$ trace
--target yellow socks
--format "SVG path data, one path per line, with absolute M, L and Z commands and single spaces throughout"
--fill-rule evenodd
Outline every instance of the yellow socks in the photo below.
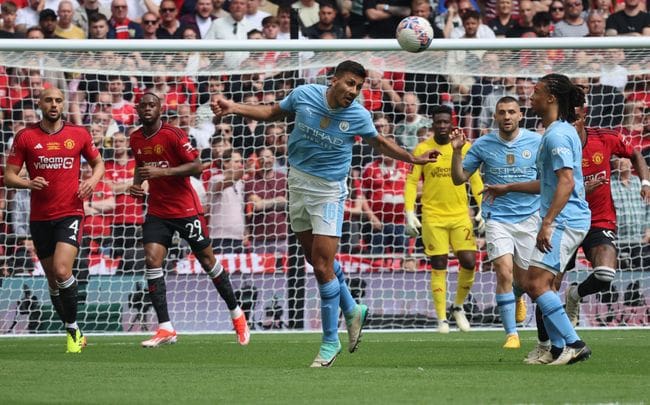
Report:
M 474 269 L 467 269 L 462 267 L 459 269 L 458 280 L 458 285 L 454 302 L 455 306 L 462 306 L 466 299 L 474 282 L 475 278 L 475 273 Z
M 431 273 L 431 288 L 435 310 L 439 321 L 447 320 L 446 311 L 446 300 L 447 270 L 445 269 L 439 270 L 434 268 Z

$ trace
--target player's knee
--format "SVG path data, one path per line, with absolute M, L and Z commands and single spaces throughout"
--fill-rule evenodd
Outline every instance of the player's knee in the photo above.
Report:
M 520 287 L 534 300 L 545 292 L 551 288 L 545 283 L 541 283 L 539 279 L 525 279 L 521 281 Z
M 614 279 L 615 275 L 615 271 L 613 268 L 605 266 L 599 266 L 594 269 L 594 276 L 601 284 L 601 286 L 608 288 L 611 283 Z
M 496 268 L 495 270 L 497 281 L 497 283 L 504 286 L 511 285 L 513 284 L 513 274 L 511 270 L 502 268 Z
M 476 261 L 475 257 L 459 257 L 459 263 L 462 268 L 469 269 L 474 269 L 476 265 Z
M 211 270 L 214 266 L 216 262 L 214 255 L 210 254 L 211 255 L 199 254 L 198 253 L 197 258 L 202 268 L 207 272 Z
M 60 282 L 68 279 L 72 274 L 72 266 L 67 263 L 61 262 L 54 262 L 52 266 L 52 270 L 53 274 L 55 280 Z
M 441 256 L 431 256 L 429 259 L 432 269 L 437 270 L 446 270 L 447 268 L 447 257 L 445 254 L 444 256 L 440 255 Z

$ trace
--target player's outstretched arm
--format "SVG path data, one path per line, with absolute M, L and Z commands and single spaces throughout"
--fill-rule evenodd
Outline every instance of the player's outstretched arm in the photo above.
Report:
M 232 114 L 238 115 L 258 121 L 276 121 L 284 118 L 289 115 L 289 112 L 282 110 L 277 103 L 270 105 L 252 105 L 232 102 L 234 101 L 221 97 L 217 97 L 212 100 L 210 106 L 216 117 L 219 118 Z
M 436 150 L 431 150 L 417 156 L 415 156 L 395 143 L 395 142 L 380 135 L 374 137 L 365 139 L 367 143 L 380 153 L 398 160 L 413 164 L 423 165 L 423 164 L 436 162 L 440 152 Z
M 534 180 L 533 181 L 502 184 L 496 184 L 492 185 L 486 184 L 481 192 L 485 200 L 491 203 L 497 198 L 511 192 L 517 192 L 531 194 L 540 194 L 540 180 Z
M 10 164 L 6 164 L 5 170 L 4 181 L 5 185 L 9 188 L 14 188 L 36 190 L 42 190 L 50 184 L 42 177 L 38 176 L 33 179 L 25 178 L 21 177 L 20 174 L 21 168 L 15 165 Z

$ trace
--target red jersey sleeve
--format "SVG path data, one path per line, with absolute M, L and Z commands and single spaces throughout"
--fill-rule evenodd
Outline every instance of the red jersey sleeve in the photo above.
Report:
M 89 132 L 85 129 L 83 129 L 84 135 L 84 143 L 82 147 L 81 153 L 84 158 L 89 162 L 93 160 L 100 154 L 98 150 L 95 146 L 92 140 L 92 137 Z
M 24 139 L 23 132 L 21 129 L 15 137 L 7 159 L 7 164 L 16 165 L 14 166 L 22 167 L 22 166 L 26 160 Z
M 179 158 L 182 162 L 186 163 L 194 161 L 199 155 L 198 150 L 193 147 L 191 143 L 187 134 L 182 130 L 178 128 L 174 128 L 179 135 L 176 139 L 177 145 L 173 150 L 178 151 Z
M 631 143 L 625 140 L 621 134 L 617 133 L 611 133 L 607 138 L 612 154 L 624 158 L 631 158 L 634 149 Z

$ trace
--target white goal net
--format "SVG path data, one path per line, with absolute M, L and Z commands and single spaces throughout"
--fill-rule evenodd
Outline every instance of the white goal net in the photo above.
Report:
M 107 174 L 86 206 L 82 246 L 74 271 L 80 283 L 79 321 L 84 332 L 135 332 L 155 329 L 156 319 L 147 296 L 140 225 L 147 208 L 125 194 L 125 186 L 133 176 L 132 158 L 128 154 L 128 137 L 139 124 L 133 106 L 146 91 L 156 92 L 163 101 L 163 119 L 186 130 L 206 165 L 202 176 L 193 182 L 203 202 L 216 255 L 229 273 L 241 304 L 255 330 L 281 329 L 320 330 L 318 289 L 289 228 L 286 203 L 286 143 L 294 121 L 264 123 L 229 117 L 215 121 L 209 107 L 210 96 L 220 93 L 243 103 L 262 104 L 277 102 L 302 83 L 327 83 L 333 67 L 347 58 L 361 62 L 370 72 L 359 100 L 372 114 L 377 130 L 410 149 L 431 134 L 430 115 L 433 107 L 444 103 L 454 109 L 454 123 L 474 139 L 493 128 L 492 114 L 496 99 L 509 94 L 520 100 L 524 113 L 523 128 L 542 130 L 528 103 L 536 79 L 550 72 L 565 73 L 577 81 L 588 93 L 588 125 L 616 129 L 649 159 L 650 151 L 650 46 L 562 47 L 559 42 L 546 49 L 461 49 L 406 53 L 390 41 L 389 50 L 372 49 L 373 41 L 362 41 L 366 48 L 336 50 L 336 41 L 323 41 L 331 51 L 265 47 L 243 51 L 208 51 L 185 43 L 183 51 L 85 50 L 13 50 L 0 52 L 0 103 L 2 167 L 14 134 L 28 123 L 41 119 L 36 103 L 42 90 L 53 86 L 64 90 L 67 104 L 66 120 L 87 127 L 107 163 Z M 339 257 L 355 297 L 370 305 L 370 329 L 432 328 L 437 325 L 430 288 L 430 268 L 420 241 L 404 235 L 403 192 L 407 169 L 381 161 L 365 144 L 356 144 Z M 63 328 L 50 303 L 46 278 L 32 245 L 29 229 L 29 191 L 8 189 L 0 185 L 0 333 L 56 333 Z M 611 290 L 588 298 L 582 305 L 581 326 L 650 326 L 650 214 L 635 188 L 623 188 L 616 182 L 619 229 L 619 268 Z M 175 238 L 165 264 L 170 317 L 179 331 L 227 331 L 232 327 L 227 309 L 184 241 Z M 476 281 L 464 306 L 472 324 L 478 327 L 501 327 L 495 300 L 496 277 L 484 255 L 484 235 L 478 234 L 479 254 Z M 230 149 L 244 156 L 240 204 L 228 202 L 210 184 L 232 164 Z M 581 255 L 577 269 L 567 276 L 568 282 L 584 280 L 590 265 Z M 450 252 L 448 292 L 455 292 L 458 263 Z M 239 212 L 245 217 L 241 228 L 230 226 Z M 534 316 L 530 310 L 525 325 L 534 326 Z

